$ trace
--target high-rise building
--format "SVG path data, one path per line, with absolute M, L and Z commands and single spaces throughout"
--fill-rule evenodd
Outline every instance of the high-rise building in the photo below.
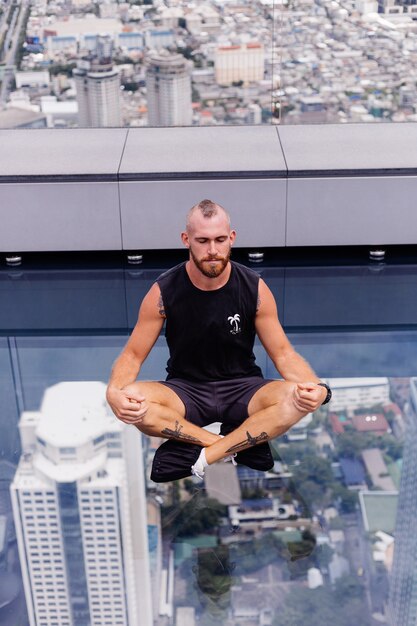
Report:
M 72 71 L 75 81 L 79 111 L 79 127 L 121 127 L 120 94 L 120 78 L 118 72 L 113 68 L 112 59 L 112 41 L 110 36 L 97 36 L 95 51 L 81 59 L 78 63 L 77 68 Z
M 215 59 L 215 70 L 216 82 L 221 85 L 230 85 L 234 82 L 242 81 L 245 84 L 255 81 L 260 81 L 264 78 L 265 53 L 263 44 L 257 43 L 247 43 L 247 44 L 228 46 L 221 46 L 216 50 Z
M 114 418 L 105 400 L 105 384 L 100 382 L 65 382 L 50 387 L 45 392 L 39 412 L 22 412 L 19 424 L 22 447 L 22 455 L 11 488 L 12 504 L 30 626 L 152 626 L 153 618 L 146 501 L 141 436 Z
M 148 114 L 148 126 L 186 126 L 192 124 L 191 63 L 181 55 L 160 52 L 150 55 L 147 61 L 146 79 Z
M 256 103 L 253 103 L 248 106 L 248 116 L 247 118 L 248 124 L 261 124 L 262 122 L 262 109 L 260 105 Z
M 417 536 L 416 529 L 417 505 L 417 378 L 411 378 L 410 383 L 410 402 L 409 407 L 405 412 L 407 427 L 405 434 L 397 517 L 394 536 L 395 538 L 393 567 L 390 580 L 389 611 L 390 622 L 391 626 L 416 626 L 417 622 Z
M 367 409 L 376 405 L 381 405 L 389 404 L 390 400 L 389 395 L 389 382 L 387 378 L 382 377 L 380 378 L 346 378 L 332 379 L 328 381 L 333 393 L 330 408 L 335 412 L 344 410 Z

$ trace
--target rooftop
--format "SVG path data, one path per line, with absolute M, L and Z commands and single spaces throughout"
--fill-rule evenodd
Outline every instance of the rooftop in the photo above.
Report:
M 346 389 L 377 386 L 384 385 L 388 385 L 388 379 L 385 377 L 371 378 L 365 377 L 363 378 L 343 378 L 329 379 L 329 385 L 335 390 L 342 389 Z
M 37 430 L 37 435 L 52 445 L 59 447 L 77 447 L 84 444 L 101 435 L 109 425 L 114 426 L 114 417 L 109 408 L 105 399 L 106 384 L 102 382 L 76 381 L 72 382 L 62 382 L 47 388 L 44 395 L 40 409 L 40 415 Z
M 386 492 L 374 492 L 360 491 L 359 496 L 362 516 L 366 532 L 372 532 L 381 531 L 393 535 L 395 530 L 398 498 L 398 491 Z

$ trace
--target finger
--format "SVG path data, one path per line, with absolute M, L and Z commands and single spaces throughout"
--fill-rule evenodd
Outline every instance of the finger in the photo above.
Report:
M 311 391 L 303 390 L 298 390 L 297 392 L 297 396 L 300 398 L 306 399 L 310 400 L 313 396 L 313 394 L 314 392 L 310 390 Z
M 301 391 L 297 389 L 294 393 L 294 397 L 296 398 L 299 403 L 311 405 L 316 403 L 317 399 L 312 393 L 313 392 Z
M 317 404 L 317 400 L 313 395 L 311 391 L 300 390 L 296 387 L 293 392 L 293 396 L 299 406 L 309 409 Z
M 145 408 L 148 409 L 148 405 L 145 401 L 140 402 L 136 402 L 136 400 L 131 400 L 133 401 L 127 400 L 129 401 L 125 401 L 121 402 L 120 411 L 128 410 L 126 411 L 134 411 L 136 412 Z
M 301 403 L 309 407 L 314 406 L 318 403 L 318 399 L 314 397 L 310 396 L 306 397 L 303 397 L 299 398 L 300 403 Z
M 124 419 L 125 418 L 132 419 L 134 420 L 139 418 L 143 418 L 146 414 L 148 410 L 148 407 L 144 407 L 143 409 L 137 410 L 136 411 L 130 410 L 120 410 L 119 412 L 119 416 Z
M 143 396 L 134 396 L 136 397 L 131 396 L 127 396 L 128 401 L 131 403 L 142 403 L 145 401 L 145 397 Z
M 294 401 L 294 405 L 297 410 L 302 413 L 305 413 L 307 409 L 305 407 L 295 400 Z
M 314 394 L 315 395 L 310 398 L 306 399 L 303 399 L 303 403 L 304 402 L 310 406 L 315 410 L 319 408 L 322 404 L 323 400 L 323 396 Z
M 121 408 L 120 413 L 124 415 L 128 415 L 140 417 L 144 416 L 147 412 L 148 410 L 148 406 L 146 405 L 141 405 L 139 409 L 125 409 L 127 410 L 122 409 Z
M 305 398 L 311 400 L 319 402 L 323 396 L 322 387 L 316 387 L 316 388 L 309 390 L 298 390 L 298 393 L 299 397 Z
M 298 389 L 303 390 L 312 390 L 317 388 L 317 384 L 315 383 L 310 382 L 307 382 L 303 383 L 297 383 L 297 385 Z
M 298 401 L 306 406 L 311 407 L 321 404 L 321 400 L 317 396 L 313 396 L 309 395 L 308 396 L 302 395 L 298 397 Z
M 136 417 L 138 416 L 132 417 L 126 417 L 120 416 L 118 419 L 123 422 L 127 424 L 138 424 L 143 422 L 143 416 L 141 417 Z

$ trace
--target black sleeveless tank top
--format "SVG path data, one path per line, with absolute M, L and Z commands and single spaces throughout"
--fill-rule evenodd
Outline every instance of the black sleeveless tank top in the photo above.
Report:
M 178 265 L 161 275 L 157 280 L 162 296 L 166 317 L 165 334 L 170 354 L 167 366 L 168 378 L 181 378 L 194 381 L 210 381 L 230 379 L 251 376 L 262 376 L 261 370 L 255 363 L 253 348 L 255 337 L 255 327 L 254 323 L 257 304 L 259 276 L 253 270 L 231 261 L 231 272 L 228 282 L 221 288 L 211 291 L 202 290 L 193 285 L 186 270 L 185 263 Z

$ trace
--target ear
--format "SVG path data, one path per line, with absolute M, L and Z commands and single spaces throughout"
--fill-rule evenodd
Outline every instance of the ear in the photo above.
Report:
M 236 238 L 236 231 L 234 230 L 233 229 L 230 233 L 229 238 L 230 236 L 230 242 L 232 246 Z
M 185 231 L 181 233 L 181 239 L 184 245 L 188 248 L 190 247 L 189 237 L 187 232 Z

